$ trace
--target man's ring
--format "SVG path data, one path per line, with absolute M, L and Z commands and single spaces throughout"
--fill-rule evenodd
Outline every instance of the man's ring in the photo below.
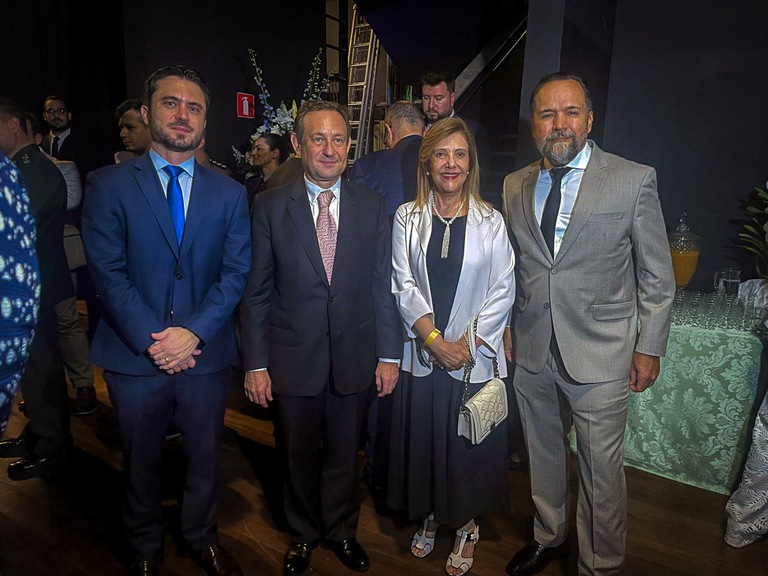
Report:
M 169 359 L 170 361 L 169 357 L 165 357 L 164 360 L 166 364 L 169 363 Z

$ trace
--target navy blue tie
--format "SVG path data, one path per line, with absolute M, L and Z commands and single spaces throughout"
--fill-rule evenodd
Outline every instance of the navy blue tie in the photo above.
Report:
M 180 246 L 184 228 L 185 218 L 182 191 L 178 178 L 185 171 L 181 166 L 167 165 L 162 169 L 170 176 L 167 188 L 167 200 L 172 220 L 175 228 L 178 243 Z
M 552 168 L 550 174 L 552 182 L 551 188 L 544 205 L 540 226 L 541 230 L 550 253 L 554 256 L 554 241 L 556 225 L 559 214 L 561 199 L 561 186 L 562 178 L 572 169 L 569 167 Z

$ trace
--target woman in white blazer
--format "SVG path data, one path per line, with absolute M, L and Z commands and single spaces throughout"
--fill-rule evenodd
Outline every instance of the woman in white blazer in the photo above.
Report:
M 391 507 L 406 510 L 411 519 L 421 519 L 421 526 L 412 539 L 412 555 L 425 558 L 432 550 L 438 525 L 447 524 L 457 529 L 454 547 L 446 562 L 446 572 L 453 576 L 465 575 L 473 565 L 474 548 L 480 533 L 474 517 L 488 511 L 498 512 L 509 507 L 505 426 L 494 431 L 477 446 L 457 434 L 457 422 L 462 401 L 464 366 L 470 358 L 467 327 L 476 320 L 476 364 L 471 372 L 470 397 L 494 376 L 493 357 L 497 357 L 501 377 L 506 376 L 502 337 L 515 296 L 514 255 L 501 214 L 479 197 L 479 169 L 474 138 L 463 120 L 449 117 L 431 126 L 420 148 L 417 199 L 398 207 L 393 226 L 393 270 L 392 287 L 404 325 L 406 337 L 402 364 L 403 376 L 394 399 L 388 502 Z

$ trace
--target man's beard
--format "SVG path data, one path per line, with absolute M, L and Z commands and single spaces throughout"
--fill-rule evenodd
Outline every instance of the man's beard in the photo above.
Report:
M 160 143 L 167 149 L 176 152 L 184 152 L 197 149 L 202 139 L 202 133 L 197 133 L 193 132 L 189 135 L 181 135 L 174 137 L 161 126 L 154 122 L 150 122 L 150 125 L 153 141 Z M 187 123 L 177 122 L 171 126 L 184 126 L 190 128 Z
M 563 166 L 575 158 L 585 145 L 587 138 L 587 133 L 585 132 L 578 136 L 572 130 L 561 130 L 552 132 L 542 141 L 537 143 L 538 151 L 554 166 Z M 568 138 L 568 140 L 563 142 L 554 142 L 554 140 L 560 138 Z

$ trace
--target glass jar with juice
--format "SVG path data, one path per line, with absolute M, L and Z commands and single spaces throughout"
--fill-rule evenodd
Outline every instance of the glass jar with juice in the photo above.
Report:
M 693 277 L 696 270 L 700 251 L 700 237 L 692 232 L 686 222 L 687 215 L 684 211 L 675 232 L 668 234 L 676 287 L 678 291 L 683 290 L 689 284 Z

